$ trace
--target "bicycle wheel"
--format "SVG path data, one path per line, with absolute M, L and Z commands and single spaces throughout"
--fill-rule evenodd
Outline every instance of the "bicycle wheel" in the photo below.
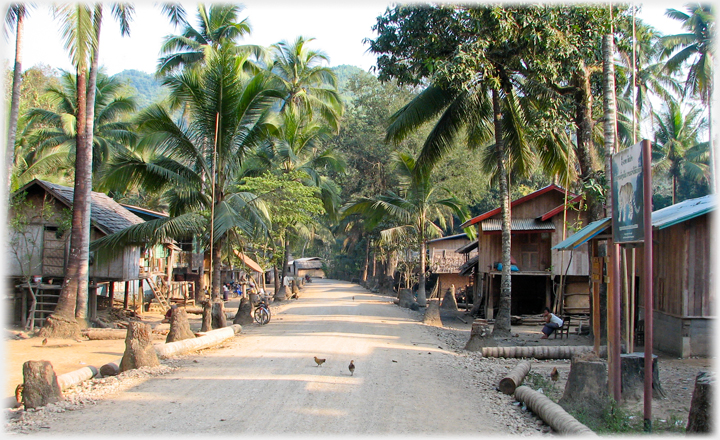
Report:
M 254 319 L 258 324 L 263 325 L 267 324 L 269 322 L 270 318 L 269 314 L 267 310 L 261 307 L 259 307 L 255 310 L 254 315 Z

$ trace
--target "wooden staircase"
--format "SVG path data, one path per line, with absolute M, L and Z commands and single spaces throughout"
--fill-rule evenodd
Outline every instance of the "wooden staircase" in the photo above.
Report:
M 162 313 L 166 313 L 170 308 L 169 300 L 165 291 L 168 289 L 162 289 L 151 277 L 143 278 L 147 283 L 154 295 L 155 299 L 162 309 Z M 162 278 L 160 278 L 161 283 L 163 283 Z

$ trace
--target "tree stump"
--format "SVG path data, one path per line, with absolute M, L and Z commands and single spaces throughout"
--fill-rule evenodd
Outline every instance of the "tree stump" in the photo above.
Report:
M 423 324 L 434 326 L 442 327 L 442 323 L 440 315 L 440 311 L 439 300 L 435 299 L 430 299 L 432 300 L 428 300 L 428 306 L 425 312 L 423 319 Z
M 696 378 L 695 387 L 693 392 L 686 430 L 686 433 L 708 433 L 712 432 L 713 421 L 711 404 L 712 402 L 712 388 L 714 381 L 714 373 L 700 372 Z
M 227 320 L 224 309 L 224 303 L 220 300 L 216 300 L 212 305 L 212 329 L 224 328 L 227 324 Z
M 523 380 L 530 370 L 532 365 L 527 361 L 520 361 L 512 371 L 499 382 L 499 390 L 505 394 L 511 395 L 515 392 L 516 388 L 521 385 Z
M 154 347 L 151 341 L 151 328 L 149 324 L 137 322 L 130 322 L 128 325 L 126 340 L 126 348 L 120 364 L 120 372 L 143 367 L 154 367 L 159 365 L 159 361 Z
M 400 289 L 398 298 L 399 298 L 398 306 L 405 308 L 409 308 L 411 304 L 415 302 L 411 289 Z
M 190 327 L 187 314 L 184 308 L 173 306 L 170 318 L 170 329 L 166 338 L 166 343 L 195 338 L 195 336 Z
M 443 298 L 441 308 L 445 310 L 457 311 L 458 309 L 457 303 L 455 295 L 455 287 L 453 283 L 450 289 L 447 290 Z
M 274 297 L 274 301 L 283 301 L 289 298 L 290 294 L 289 288 L 286 286 L 281 286 L 276 293 Z
M 637 353 L 621 354 L 621 398 L 624 400 L 642 400 L 644 395 L 644 353 L 636 352 Z M 665 397 L 665 393 L 662 387 L 659 379 L 658 360 L 658 356 L 653 354 L 652 371 L 652 378 L 653 398 L 660 398 Z
M 593 418 L 601 418 L 609 404 L 608 383 L 608 368 L 606 362 L 590 352 L 576 355 L 572 358 L 570 371 L 563 395 L 558 403 L 568 411 L 576 410 L 584 412 Z
M 471 329 L 471 335 L 464 349 L 470 351 L 476 351 L 480 350 L 484 347 L 496 347 L 497 343 L 492 336 L 492 332 L 486 319 L 477 319 L 473 321 Z
M 73 317 L 69 318 L 59 315 L 51 314 L 46 318 L 42 328 L 39 333 L 38 337 L 46 338 L 76 339 L 80 337 L 80 327 L 78 323 Z
M 233 320 L 233 324 L 245 325 L 252 324 L 253 320 L 252 313 L 253 309 L 253 305 L 250 299 L 246 298 L 242 298 L 239 304 L 238 310 Z
M 23 364 L 23 381 L 22 400 L 26 409 L 42 407 L 48 404 L 63 400 L 63 396 L 56 375 L 50 362 L 46 361 L 28 361 Z
M 201 332 L 206 332 L 212 330 L 212 302 L 209 300 L 202 303 L 203 307 L 202 315 L 202 319 Z

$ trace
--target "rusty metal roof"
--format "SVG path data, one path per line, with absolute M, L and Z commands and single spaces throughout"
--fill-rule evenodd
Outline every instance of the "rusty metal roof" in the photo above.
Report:
M 511 219 L 511 232 L 526 231 L 553 231 L 556 229 L 552 221 L 542 221 L 535 219 Z M 481 231 L 484 233 L 502 232 L 502 219 L 486 219 L 481 222 Z

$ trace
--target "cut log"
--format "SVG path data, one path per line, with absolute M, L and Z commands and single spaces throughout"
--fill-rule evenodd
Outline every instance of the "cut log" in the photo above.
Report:
M 608 391 L 608 370 L 607 363 L 592 352 L 578 354 L 572 358 L 570 371 L 563 395 L 559 401 L 560 405 L 568 411 L 578 411 L 583 412 L 594 418 L 601 418 L 608 407 L 610 401 Z
M 274 301 L 283 301 L 289 298 L 290 294 L 290 289 L 286 286 L 281 286 L 276 293 L 274 297 Z
M 440 311 L 439 300 L 435 299 L 429 299 L 428 302 L 428 306 L 425 312 L 423 319 L 423 324 L 434 326 L 442 327 L 442 323 L 440 315 Z
M 593 347 L 589 346 L 554 346 L 510 347 L 487 347 L 482 347 L 482 353 L 483 357 L 525 358 L 546 359 L 570 359 L 575 355 L 592 351 Z
M 486 356 L 484 349 L 490 347 L 497 347 L 497 343 L 493 337 L 488 321 L 484 319 L 475 319 L 472 324 L 470 337 L 464 349 L 470 351 L 479 351 L 483 350 L 483 356 Z
M 26 409 L 33 408 L 38 408 L 64 399 L 53 368 L 50 362 L 46 361 L 26 361 L 23 365 L 23 379 L 22 400 Z
M 120 373 L 120 369 L 119 365 L 121 361 L 117 362 L 111 362 L 103 365 L 100 369 L 100 374 L 104 377 L 116 376 Z
M 642 400 L 644 395 L 644 352 L 634 352 L 636 353 L 621 354 L 621 398 L 624 400 L 630 400 L 635 401 Z M 661 398 L 665 397 L 665 393 L 660 383 L 658 365 L 658 356 L 653 354 L 652 369 L 652 388 L 653 398 Z
M 713 421 L 711 404 L 712 400 L 712 387 L 714 383 L 714 373 L 700 372 L 696 377 L 695 387 L 693 392 L 686 430 L 686 433 L 712 433 Z
M 508 395 L 512 395 L 518 386 L 520 386 L 523 380 L 530 370 L 532 365 L 527 361 L 520 361 L 512 371 L 500 381 L 499 386 L 500 391 Z
M 240 301 L 237 311 L 233 320 L 233 324 L 246 325 L 252 324 L 253 320 L 252 313 L 253 307 L 250 299 L 243 297 Z
M 161 344 L 155 345 L 155 350 L 160 358 L 167 358 L 172 356 L 189 352 L 217 345 L 241 332 L 242 328 L 240 325 L 233 325 L 220 329 L 209 331 L 204 335 L 191 339 L 165 344 Z
M 201 315 L 203 313 L 203 309 L 204 308 L 195 306 L 196 307 L 185 307 L 185 309 L 186 313 L 191 314 L 197 314 Z
M 90 329 L 83 334 L 90 340 L 116 340 L 125 339 L 127 334 L 127 330 L 121 329 L 100 329 L 94 330 Z M 151 335 L 152 338 L 159 339 L 164 338 L 164 336 L 161 332 L 157 332 L 153 331 Z
M 516 389 L 514 394 L 517 401 L 522 402 L 534 413 L 557 432 L 561 434 L 570 435 L 576 435 L 595 436 L 596 434 L 586 426 L 578 421 L 564 410 L 561 406 L 555 403 L 543 394 L 533 390 L 526 386 L 521 386 Z
M 218 299 L 212 305 L 212 329 L 224 328 L 227 324 L 227 320 L 224 308 L 224 304 L 222 300 Z
M 96 367 L 92 366 L 87 366 L 71 372 L 60 375 L 57 378 L 60 389 L 63 390 L 87 380 L 91 379 L 97 375 L 98 371 Z
M 128 326 L 127 334 L 125 343 L 126 347 L 120 366 L 120 372 L 143 367 L 154 367 L 159 365 L 159 361 L 153 345 L 151 343 L 151 328 L 149 324 L 137 322 L 130 322 Z
M 173 306 L 170 317 L 170 330 L 167 335 L 166 343 L 179 341 L 193 338 L 195 337 L 190 328 L 187 314 L 184 308 Z
M 202 319 L 201 332 L 206 332 L 212 329 L 212 304 L 209 300 L 204 302 L 203 303 L 203 308 Z

